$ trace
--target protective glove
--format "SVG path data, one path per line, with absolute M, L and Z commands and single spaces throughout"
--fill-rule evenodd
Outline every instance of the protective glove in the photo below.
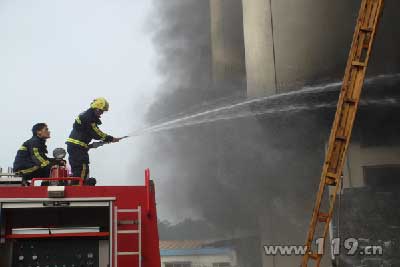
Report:
M 94 142 L 90 144 L 89 143 L 89 148 L 91 148 L 95 149 L 102 146 L 106 144 L 105 142 Z

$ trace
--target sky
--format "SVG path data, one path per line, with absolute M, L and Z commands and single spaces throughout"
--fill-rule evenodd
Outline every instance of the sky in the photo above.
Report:
M 91 101 L 97 97 L 106 97 L 110 103 L 110 111 L 102 116 L 103 125 L 99 127 L 105 132 L 115 136 L 123 136 L 143 126 L 145 112 L 153 99 L 159 82 L 156 69 L 156 58 L 148 25 L 151 8 L 151 1 L 130 0 L 56 0 L 2 0 L 0 4 L 0 97 L 1 101 L 0 124 L 0 167 L 6 168 L 12 165 L 17 150 L 22 143 L 31 137 L 31 126 L 39 121 L 48 123 L 52 137 L 48 142 L 49 155 L 57 147 L 66 147 L 64 143 L 70 132 L 76 116 L 88 108 Z M 141 153 L 144 148 L 145 136 L 124 140 L 119 143 L 105 146 L 90 152 L 91 162 L 91 176 L 97 178 L 100 185 L 144 184 L 143 172 L 148 163 Z

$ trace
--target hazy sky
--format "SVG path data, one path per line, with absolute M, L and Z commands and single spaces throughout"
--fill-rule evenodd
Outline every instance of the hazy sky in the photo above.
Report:
M 106 97 L 110 103 L 110 111 L 103 116 L 101 130 L 116 136 L 122 136 L 142 125 L 144 112 L 151 101 L 158 83 L 155 67 L 156 60 L 149 34 L 149 13 L 151 9 L 151 1 L 135 0 L 5 0 L 0 2 L 0 93 L 1 105 L 0 122 L 1 126 L 0 139 L 0 166 L 4 167 L 11 166 L 17 149 L 31 134 L 30 129 L 35 122 L 48 122 L 53 137 L 47 142 L 50 154 L 55 147 L 65 147 L 64 143 L 69 134 L 75 117 L 87 108 L 95 97 Z M 148 162 L 141 155 L 143 139 L 137 138 L 106 146 L 91 152 L 91 175 L 97 178 L 101 184 L 143 184 L 143 170 Z

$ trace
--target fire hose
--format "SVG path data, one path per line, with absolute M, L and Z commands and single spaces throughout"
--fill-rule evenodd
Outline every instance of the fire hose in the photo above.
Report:
M 95 149 L 107 144 L 109 144 L 112 142 L 108 142 L 101 141 L 97 142 L 93 142 L 90 144 L 89 145 L 89 149 Z M 129 138 L 131 136 L 124 136 L 120 138 L 119 141 L 123 139 Z

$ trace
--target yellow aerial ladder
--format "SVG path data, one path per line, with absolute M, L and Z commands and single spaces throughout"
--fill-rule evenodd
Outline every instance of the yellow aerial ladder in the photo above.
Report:
M 340 187 L 342 173 L 347 149 L 349 144 L 355 118 L 365 77 L 367 67 L 375 37 L 378 23 L 383 10 L 384 0 L 362 0 L 362 2 L 350 52 L 343 82 L 339 98 L 335 117 L 331 131 L 319 187 L 306 242 L 307 250 L 302 260 L 302 267 L 307 267 L 311 259 L 316 263 L 311 266 L 319 266 L 323 255 L 312 250 L 312 246 L 315 239 L 316 230 L 319 223 L 322 224 L 323 233 L 321 237 L 325 240 L 329 230 L 329 224 L 333 215 L 334 206 L 337 194 Z M 329 201 L 329 207 L 326 211 L 322 211 L 321 204 L 326 191 L 330 187 L 333 194 Z

